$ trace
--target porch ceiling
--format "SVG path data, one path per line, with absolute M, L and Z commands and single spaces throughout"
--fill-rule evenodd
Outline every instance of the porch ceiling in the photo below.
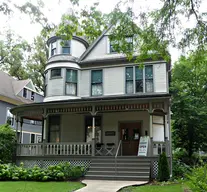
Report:
M 95 111 L 104 112 L 116 111 L 141 110 L 149 110 L 149 103 L 152 102 L 153 109 L 164 109 L 164 100 L 170 100 L 170 94 L 151 94 L 149 95 L 133 95 L 113 96 L 93 97 L 77 99 L 70 100 L 66 100 L 47 102 L 28 104 L 20 105 L 15 107 L 11 109 L 11 113 L 20 117 L 27 118 L 25 119 L 42 120 L 43 118 L 43 114 L 78 113 L 91 113 L 94 105 Z

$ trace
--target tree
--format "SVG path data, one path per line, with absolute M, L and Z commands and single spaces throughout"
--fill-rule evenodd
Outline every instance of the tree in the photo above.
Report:
M 171 87 L 172 95 L 173 129 L 173 143 L 176 148 L 184 148 L 187 152 L 190 159 L 195 151 L 196 153 L 199 149 L 202 150 L 206 150 L 207 144 L 207 139 L 206 141 L 207 133 L 207 107 L 206 109 L 207 101 L 207 62 L 206 51 L 199 51 L 194 52 L 188 57 L 182 56 L 176 64 L 175 64 L 172 75 L 172 82 Z
M 160 182 L 167 181 L 169 180 L 170 176 L 169 167 L 167 157 L 165 152 L 164 151 L 161 155 L 160 153 L 158 164 L 158 179 Z
M 4 125 L 1 125 L 0 128 L 0 161 L 2 161 L 4 163 L 10 163 L 12 160 L 13 154 L 15 150 L 14 148 L 15 146 L 15 133 L 11 127 L 10 128 L 8 124 Z

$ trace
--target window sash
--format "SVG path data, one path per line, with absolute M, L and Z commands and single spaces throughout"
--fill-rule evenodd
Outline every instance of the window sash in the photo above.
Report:
M 154 91 L 153 78 L 153 66 L 151 65 L 147 65 L 149 66 L 145 66 L 145 92 L 152 92 Z
M 95 70 L 91 72 L 91 82 L 92 84 L 97 83 L 102 83 L 102 77 L 103 79 L 102 75 L 103 77 L 102 70 Z
M 133 82 L 133 67 L 127 67 L 126 70 L 126 80 L 132 80 Z
M 91 95 L 94 96 L 98 96 L 103 94 L 103 88 L 102 83 L 92 83 L 91 90 Z
M 61 68 L 56 68 L 58 69 L 51 69 L 51 78 L 60 77 L 61 77 Z
M 27 98 L 27 89 L 25 88 L 23 88 L 23 97 Z
M 77 96 L 77 83 L 70 83 L 66 82 L 66 95 L 72 95 Z
M 64 54 L 70 54 L 70 49 L 71 45 L 70 47 L 70 41 L 63 41 L 62 52 Z
M 134 85 L 133 80 L 126 80 L 126 93 L 129 94 L 133 94 L 134 92 Z
M 77 83 L 77 80 L 78 76 L 77 78 L 78 73 L 77 75 L 77 70 L 75 70 L 67 69 L 66 74 L 66 82 L 73 83 Z
M 136 93 L 141 92 L 143 92 L 143 80 L 136 80 L 136 86 L 135 84 L 136 89 Z

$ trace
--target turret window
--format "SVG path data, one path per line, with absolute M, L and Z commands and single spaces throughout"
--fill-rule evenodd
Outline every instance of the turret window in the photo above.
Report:
M 70 41 L 63 41 L 62 44 L 63 42 L 62 49 L 62 53 L 65 54 L 70 54 L 70 48 L 71 50 Z
M 77 74 L 77 70 L 67 69 L 66 72 L 66 95 L 72 95 L 77 96 L 77 78 L 78 80 Z
M 51 69 L 51 78 L 54 78 L 61 77 L 61 68 L 54 68 L 56 69 Z
M 56 53 L 56 41 L 52 43 L 51 44 L 51 56 L 55 55 Z

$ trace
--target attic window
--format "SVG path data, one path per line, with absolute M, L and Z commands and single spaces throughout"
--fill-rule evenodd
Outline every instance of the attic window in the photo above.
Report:
M 27 89 L 25 87 L 23 90 L 23 97 L 26 98 L 27 98 Z
M 31 100 L 34 101 L 34 94 L 35 96 L 34 92 L 31 92 Z

